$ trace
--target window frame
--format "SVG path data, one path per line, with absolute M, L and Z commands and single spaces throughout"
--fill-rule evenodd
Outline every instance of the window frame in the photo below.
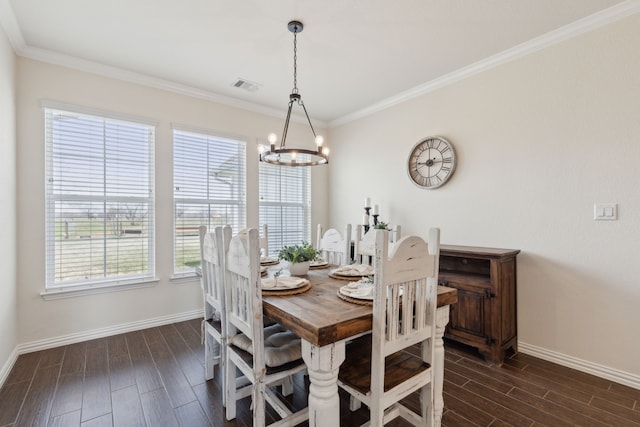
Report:
M 234 230 L 239 230 L 246 227 L 247 217 L 247 163 L 246 159 L 247 147 L 247 142 L 245 138 L 225 135 L 221 133 L 209 130 L 199 129 L 181 125 L 172 125 L 172 151 L 173 155 L 172 194 L 173 224 L 172 271 L 172 279 L 178 279 L 186 277 L 193 277 L 196 273 L 196 267 L 179 269 L 177 260 L 178 240 L 177 235 L 178 203 L 207 206 L 210 212 L 212 206 L 236 206 L 238 210 L 237 224 L 231 224 Z M 212 194 L 208 193 L 208 198 L 185 197 L 177 197 L 176 166 L 176 134 L 188 134 L 195 138 L 207 139 L 203 143 L 205 150 L 203 154 L 208 157 L 208 149 L 217 142 L 227 144 L 237 144 L 238 156 L 238 163 L 241 169 L 237 173 L 242 181 L 235 190 L 239 193 L 237 199 L 212 198 Z M 209 231 L 216 223 L 212 225 L 210 213 L 206 219 L 206 223 L 200 222 L 200 225 L 205 225 Z M 197 242 L 199 241 L 196 227 L 194 236 Z M 207 193 L 210 189 L 207 183 Z
M 45 299 L 54 299 L 140 287 L 151 286 L 158 281 L 156 276 L 155 243 L 156 238 L 155 221 L 155 205 L 156 201 L 155 182 L 155 136 L 157 123 L 145 118 L 52 101 L 44 100 L 40 102 L 43 113 L 45 155 L 45 187 L 44 191 L 45 201 L 45 277 L 44 291 L 40 295 Z M 147 131 L 146 138 L 138 140 L 146 145 L 142 152 L 147 160 L 147 181 L 142 189 L 148 190 L 148 197 L 140 196 L 127 196 L 121 193 L 117 195 L 73 194 L 73 192 L 64 195 L 56 194 L 54 171 L 54 138 L 50 127 L 55 113 L 84 117 L 103 121 L 106 126 L 121 125 L 137 127 L 139 131 Z M 128 203 L 141 203 L 147 206 L 145 223 L 147 227 L 146 246 L 146 270 L 140 273 L 112 275 L 108 273 L 103 277 L 87 279 L 60 281 L 56 278 L 56 221 L 61 218 L 56 211 L 56 202 L 68 200 L 72 207 L 74 202 L 83 203 L 101 203 L 105 206 L 113 202 Z M 105 173 L 102 182 L 105 189 L 118 180 L 108 180 Z M 102 136 L 102 142 L 106 148 L 108 134 Z M 104 265 L 106 266 L 108 253 L 102 255 Z M 105 225 L 108 221 L 106 215 L 101 219 Z M 106 245 L 107 234 L 102 237 Z

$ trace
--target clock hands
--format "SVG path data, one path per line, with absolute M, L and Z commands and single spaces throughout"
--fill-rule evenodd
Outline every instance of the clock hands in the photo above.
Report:
M 432 160 L 431 158 L 423 162 L 416 162 L 416 163 L 418 166 L 423 165 L 427 165 L 425 166 L 430 167 L 434 165 L 435 163 L 442 162 L 442 159 L 438 160 L 436 160 L 435 156 Z

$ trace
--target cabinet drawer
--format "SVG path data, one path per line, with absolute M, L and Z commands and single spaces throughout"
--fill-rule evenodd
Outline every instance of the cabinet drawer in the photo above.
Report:
M 439 266 L 440 272 L 463 273 L 490 277 L 490 260 L 465 257 L 460 257 L 441 255 L 439 259 L 440 267 Z

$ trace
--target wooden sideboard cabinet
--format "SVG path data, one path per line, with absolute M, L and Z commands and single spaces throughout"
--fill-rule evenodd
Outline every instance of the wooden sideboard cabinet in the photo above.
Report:
M 520 250 L 445 245 L 441 245 L 439 264 L 439 284 L 458 289 L 458 303 L 451 306 L 450 320 L 445 333 L 446 338 L 475 348 L 488 360 L 495 363 L 502 363 L 507 349 L 511 348 L 517 353 L 517 307 L 516 294 L 517 288 L 516 257 Z

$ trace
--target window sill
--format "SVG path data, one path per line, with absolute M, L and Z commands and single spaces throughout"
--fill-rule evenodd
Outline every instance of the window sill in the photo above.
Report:
M 45 301 L 53 300 L 99 294 L 150 287 L 158 285 L 159 279 L 157 278 L 153 278 L 151 279 L 143 279 L 133 282 L 107 283 L 99 285 L 87 286 L 87 285 L 72 287 L 49 289 L 40 293 L 40 295 Z
M 172 275 L 170 279 L 172 283 L 184 283 L 191 282 L 200 281 L 200 276 L 198 275 L 194 272 L 189 272 L 191 273 L 176 274 Z

